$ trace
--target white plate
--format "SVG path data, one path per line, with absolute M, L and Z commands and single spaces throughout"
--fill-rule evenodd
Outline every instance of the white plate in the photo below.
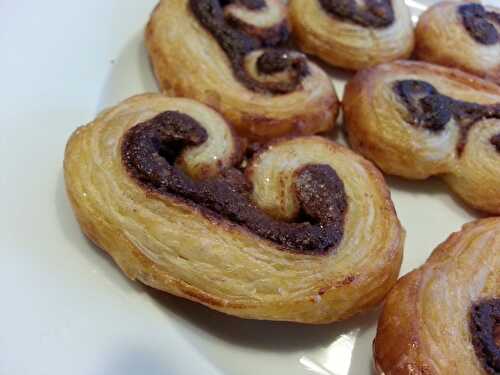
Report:
M 147 91 L 158 91 L 143 46 L 142 29 L 156 0 L 48 0 L 44 1 L 0 0 L 0 80 L 1 84 L 0 191 L 2 198 L 0 221 L 0 296 L 0 374 L 148 375 L 165 374 L 311 374 L 358 375 L 371 374 L 371 345 L 375 332 L 377 312 L 366 314 L 343 323 L 324 326 L 307 326 L 279 323 L 246 321 L 222 315 L 195 304 L 154 292 L 127 280 L 112 262 L 82 236 L 70 210 L 63 187 L 62 159 L 66 140 L 76 127 L 93 119 L 98 111 L 131 95 Z M 420 183 L 388 178 L 398 215 L 408 232 L 402 274 L 422 264 L 435 246 L 476 215 L 448 194 L 448 190 L 438 179 Z M 415 18 L 425 6 L 416 1 L 408 0 Z M 343 80 L 335 79 L 337 90 L 343 90 Z

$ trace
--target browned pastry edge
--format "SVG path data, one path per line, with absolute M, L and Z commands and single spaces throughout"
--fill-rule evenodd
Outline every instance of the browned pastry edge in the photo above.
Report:
M 405 355 L 409 347 L 418 347 L 420 342 L 418 333 L 419 329 L 418 322 L 413 319 L 416 308 L 415 303 L 421 277 L 421 274 L 416 270 L 407 274 L 398 280 L 397 287 L 393 288 L 387 297 L 384 303 L 383 311 L 379 319 L 376 336 L 373 343 L 374 355 L 374 364 L 378 374 L 384 375 L 384 369 L 390 368 L 394 362 Z M 429 366 L 423 358 L 417 358 L 411 357 L 406 360 L 406 365 L 399 370 L 389 372 L 392 375 L 407 375 L 411 374 L 420 375 L 433 375 Z M 400 316 L 398 327 L 395 329 L 389 324 L 390 318 L 395 315 Z M 414 372 L 408 372 L 409 369 Z
M 87 238 L 106 254 L 111 256 L 128 278 L 133 281 L 139 281 L 145 285 L 206 306 L 214 310 L 241 318 L 254 320 L 262 306 L 251 306 L 246 304 L 230 302 L 224 299 L 215 297 L 183 281 L 169 277 L 156 266 L 154 262 L 145 256 L 126 238 L 122 237 L 119 244 L 113 243 L 114 248 L 119 245 L 122 251 L 109 251 L 108 240 L 100 235 L 101 231 L 96 228 L 94 224 L 84 218 L 75 200 L 68 191 L 68 196 L 81 229 Z M 349 311 L 348 315 L 334 321 L 342 321 L 362 312 L 372 309 L 379 305 L 382 297 L 379 290 L 389 290 L 398 278 L 399 270 L 402 260 L 402 242 L 393 246 L 393 255 L 399 257 L 386 270 L 384 282 L 371 292 L 363 296 L 363 300 L 359 302 L 355 310 Z M 366 275 L 351 275 L 340 282 L 333 283 L 321 288 L 318 292 L 319 297 L 334 289 L 340 291 L 345 288 L 354 287 L 362 278 L 369 277 Z M 299 316 L 296 320 L 286 319 L 288 321 L 317 325 L 330 324 L 331 320 L 315 321 L 301 320 Z M 229 231 L 235 229 L 223 221 L 216 223 L 225 227 Z M 288 304 L 281 309 L 285 316 L 290 306 Z M 313 306 L 317 301 L 312 297 L 308 302 Z M 304 303 L 298 300 L 297 305 Z M 102 221 L 101 225 L 108 225 Z
M 171 294 L 202 304 L 210 308 L 229 315 L 236 315 L 241 318 L 253 320 L 263 306 L 251 306 L 246 304 L 230 302 L 222 298 L 218 298 L 205 292 L 183 281 L 170 277 L 159 269 L 155 263 L 144 255 L 134 244 L 123 236 L 121 236 L 118 243 L 102 235 L 102 228 L 108 228 L 109 224 L 103 221 L 99 223 L 100 229 L 84 216 L 84 211 L 80 209 L 78 203 L 72 195 L 70 190 L 66 187 L 67 195 L 73 208 L 74 213 L 82 231 L 89 240 L 105 253 L 113 258 L 120 268 L 130 280 L 137 281 L 155 289 L 166 291 Z M 386 265 L 384 282 L 369 293 L 365 294 L 357 307 L 339 320 L 343 320 L 364 311 L 374 308 L 379 304 L 382 297 L 380 291 L 389 289 L 396 281 L 398 277 L 403 254 L 401 250 L 404 241 L 405 233 L 402 228 L 402 233 L 398 243 L 393 243 L 391 257 L 397 257 L 392 263 Z M 332 290 L 342 291 L 342 289 L 354 286 L 371 275 L 353 275 L 343 280 L 323 287 L 317 293 L 321 296 Z M 234 231 L 241 230 L 225 220 L 215 220 L 216 225 L 223 226 L 227 231 Z M 203 213 L 182 202 L 177 202 L 179 209 L 191 211 L 195 215 Z M 331 320 L 319 321 L 300 320 L 299 316 L 296 320 L 287 319 L 287 320 L 310 324 L 330 324 Z M 372 166 L 372 176 L 381 182 L 385 183 L 381 174 Z M 150 193 L 151 199 L 162 199 L 158 193 Z M 288 303 L 282 309 L 285 315 L 290 307 Z M 308 302 L 313 306 L 317 301 L 312 297 Z M 249 231 L 248 235 L 254 235 L 257 242 L 260 238 Z M 386 189 L 387 199 L 390 199 L 390 191 Z M 392 205 L 392 213 L 396 216 L 396 211 Z M 301 305 L 304 301 L 298 300 L 297 305 Z M 213 217 L 205 218 L 214 222 Z M 300 254 L 295 255 L 300 259 Z
M 434 250 L 425 264 L 401 277 L 386 297 L 378 323 L 376 336 L 373 343 L 373 352 L 374 364 L 377 374 L 382 375 L 438 375 L 429 361 L 421 352 L 422 340 L 420 336 L 420 323 L 416 319 L 419 288 L 422 282 L 422 268 L 429 263 L 437 263 L 444 258 L 449 251 L 460 241 L 464 231 L 492 222 L 498 222 L 499 218 L 493 216 L 492 218 L 480 219 L 464 225 L 460 231 L 452 233 L 449 237 Z M 398 317 L 397 321 L 393 317 Z

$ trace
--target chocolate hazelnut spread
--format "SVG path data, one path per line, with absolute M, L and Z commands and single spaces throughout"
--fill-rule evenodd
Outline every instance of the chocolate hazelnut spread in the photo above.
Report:
M 280 49 L 273 49 L 265 52 L 258 58 L 257 63 L 257 67 L 259 71 L 265 74 L 272 74 L 280 72 L 290 68 L 300 76 L 307 75 L 307 65 L 305 59 L 295 59 L 291 58 L 288 51 Z
M 495 135 L 490 138 L 490 141 L 493 146 L 495 146 L 496 150 L 500 153 L 500 133 L 496 135 Z
M 266 4 L 264 0 L 219 0 L 222 7 L 223 6 L 224 6 L 234 3 L 240 4 L 251 10 L 258 10 L 263 8 L 267 5 Z
M 319 0 L 320 3 L 323 9 L 330 14 L 343 20 L 348 20 L 365 27 L 381 28 L 390 26 L 394 21 L 394 11 L 390 0 L 364 0 L 364 3 L 361 7 L 356 0 Z
M 465 4 L 458 7 L 458 11 L 461 17 L 463 25 L 471 37 L 479 43 L 486 45 L 492 45 L 497 43 L 499 39 L 498 31 L 494 24 L 500 25 L 500 15 L 494 12 L 488 11 L 479 3 L 468 3 L 470 4 Z
M 282 70 L 273 70 L 273 73 L 280 72 L 287 70 L 290 78 L 282 82 L 262 82 L 253 78 L 246 69 L 244 64 L 245 56 L 253 51 L 268 47 L 275 47 L 284 43 L 288 37 L 288 30 L 286 24 L 273 29 L 275 31 L 272 36 L 269 32 L 263 32 L 266 38 L 258 38 L 244 32 L 244 28 L 238 26 L 238 22 L 231 18 L 227 20 L 224 15 L 223 6 L 233 2 L 238 2 L 252 10 L 259 9 L 266 5 L 259 1 L 240 1 L 202 0 L 190 0 L 189 5 L 193 14 L 198 21 L 216 40 L 230 61 L 234 76 L 245 86 L 252 91 L 276 94 L 283 94 L 294 91 L 300 86 L 302 79 L 309 73 L 305 57 L 301 55 L 297 56 L 286 53 L 265 52 L 262 57 L 269 53 L 264 59 L 268 62 L 264 64 L 257 64 L 258 73 L 266 75 L 267 70 L 259 70 L 263 67 L 270 64 Z M 273 58 L 277 62 L 272 62 Z
M 402 80 L 395 82 L 393 89 L 403 103 L 408 112 L 406 121 L 416 127 L 423 128 L 433 132 L 439 132 L 443 130 L 452 118 L 453 118 L 460 129 L 460 138 L 457 144 L 457 152 L 460 156 L 465 147 L 470 129 L 480 120 L 492 118 L 500 119 L 500 104 L 483 105 L 475 103 L 460 101 L 439 93 L 435 87 L 425 81 L 417 80 Z
M 500 299 L 496 298 L 481 301 L 473 305 L 471 309 L 470 326 L 472 336 L 472 340 L 476 354 L 483 365 L 487 373 L 495 375 L 500 374 Z
M 128 130 L 122 141 L 122 161 L 129 174 L 144 188 L 169 197 L 175 197 L 198 209 L 209 218 L 217 220 L 224 219 L 246 228 L 257 235 L 292 251 L 322 254 L 333 250 L 340 242 L 343 236 L 344 217 L 347 210 L 347 199 L 342 181 L 329 165 L 306 165 L 295 172 L 294 188 L 301 206 L 300 222 L 282 222 L 274 219 L 262 211 L 248 198 L 251 188 L 241 172 L 233 168 L 228 168 L 217 177 L 203 180 L 195 180 L 175 166 L 175 159 L 187 147 L 203 144 L 207 138 L 207 133 L 195 119 L 178 112 L 168 111 L 158 115 L 152 119 L 137 125 Z

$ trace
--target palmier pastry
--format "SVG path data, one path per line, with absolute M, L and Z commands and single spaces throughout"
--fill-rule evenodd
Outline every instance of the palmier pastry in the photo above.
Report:
M 128 277 L 153 287 L 203 304 L 219 311 L 246 318 L 322 323 L 343 319 L 377 304 L 396 281 L 401 261 L 404 232 L 399 223 L 382 176 L 372 164 L 348 149 L 318 136 L 305 136 L 278 141 L 254 154 L 253 159 L 240 162 L 242 151 L 228 124 L 213 110 L 190 99 L 162 97 L 158 93 L 134 97 L 103 113 L 92 123 L 77 130 L 68 143 L 65 158 L 65 178 L 68 194 L 81 228 L 90 239 L 110 254 Z
M 386 173 L 413 179 L 423 179 L 435 175 L 441 176 L 455 193 L 472 207 L 491 213 L 500 213 L 500 87 L 492 83 L 467 74 L 457 70 L 420 62 L 395 62 L 378 66 L 358 73 L 347 86 L 344 101 L 345 117 L 349 142 L 353 148 L 375 162 Z
M 317 56 L 332 65 L 351 70 L 356 70 L 398 59 L 407 58 L 411 55 L 414 45 L 413 27 L 408 9 L 403 0 L 290 0 L 290 18 L 292 23 L 294 37 L 297 43 L 303 51 Z
M 500 218 L 490 218 L 476 221 L 465 225 L 461 231 L 453 234 L 437 248 L 423 266 L 401 278 L 387 297 L 379 323 L 374 345 L 375 363 L 379 374 L 390 375 L 481 375 L 500 374 Z
M 286 134 L 311 134 L 328 130 L 334 126 L 339 104 L 330 78 L 318 66 L 309 62 L 303 54 L 287 49 L 282 45 L 287 41 L 289 31 L 285 6 L 278 0 L 162 0 L 153 12 L 146 31 L 146 41 L 156 76 L 164 92 L 178 96 L 189 97 L 209 105 L 223 114 L 235 127 L 239 134 L 260 141 Z
M 421 15 L 416 30 L 416 54 L 419 59 L 442 65 L 459 68 L 463 70 L 500 83 L 500 9 L 471 2 L 452 2 L 446 1 L 433 6 Z

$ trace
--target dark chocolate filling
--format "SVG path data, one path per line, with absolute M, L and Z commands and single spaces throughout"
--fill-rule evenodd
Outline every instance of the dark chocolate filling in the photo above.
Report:
M 475 3 L 460 5 L 458 11 L 461 16 L 463 25 L 472 38 L 473 38 L 479 43 L 486 45 L 492 45 L 497 43 L 499 39 L 498 32 L 494 24 L 500 25 L 500 15 L 491 11 L 487 11 L 481 4 Z
M 347 209 L 347 200 L 342 181 L 330 166 L 317 164 L 306 165 L 296 172 L 294 186 L 301 209 L 300 217 L 305 221 L 289 223 L 276 220 L 266 214 L 252 203 L 248 197 L 251 187 L 240 171 L 234 168 L 228 168 L 217 177 L 203 180 L 193 180 L 175 165 L 176 157 L 187 147 L 199 145 L 206 141 L 207 133 L 194 119 L 182 113 L 169 111 L 160 114 L 152 119 L 132 127 L 124 136 L 122 144 L 122 159 L 128 173 L 146 189 L 168 196 L 174 196 L 199 209 L 211 218 L 223 218 L 231 222 L 245 227 L 252 232 L 285 248 L 293 251 L 322 254 L 333 249 L 340 243 L 343 236 L 344 215 Z
M 415 80 L 403 80 L 395 82 L 393 89 L 404 104 L 408 112 L 407 122 L 418 128 L 424 128 L 437 133 L 443 130 L 452 117 L 453 117 L 460 128 L 460 138 L 457 144 L 457 154 L 461 154 L 466 144 L 468 134 L 473 125 L 479 121 L 484 119 L 493 118 L 500 119 L 500 104 L 483 105 L 475 103 L 460 101 L 439 93 L 435 87 L 425 81 Z
M 325 11 L 332 15 L 344 20 L 345 19 L 365 27 L 381 28 L 390 26 L 394 21 L 395 18 L 391 0 L 364 0 L 364 4 L 362 7 L 354 0 L 319 0 L 320 4 Z
M 265 7 L 266 5 L 265 1 L 263 0 L 219 0 L 221 6 L 223 7 L 227 5 L 235 3 L 240 4 L 247 8 L 251 10 L 259 10 Z
M 500 134 L 498 134 L 491 137 L 490 141 L 493 146 L 495 146 L 496 150 L 500 153 Z
M 471 309 L 471 322 L 470 326 L 472 335 L 473 344 L 477 355 L 487 372 L 496 375 L 500 374 L 500 299 L 497 298 L 481 301 L 473 305 Z
M 195 17 L 216 40 L 230 61 L 234 75 L 243 85 L 252 91 L 275 94 L 283 94 L 291 92 L 297 89 L 305 76 L 309 73 L 305 57 L 301 55 L 293 55 L 282 50 L 278 53 L 270 51 L 265 59 L 267 64 L 257 64 L 258 73 L 267 74 L 267 70 L 260 70 L 262 66 L 271 64 L 275 67 L 281 67 L 281 70 L 274 70 L 273 73 L 286 71 L 290 72 L 290 78 L 283 82 L 260 82 L 251 77 L 244 65 L 245 56 L 251 52 L 266 47 L 275 47 L 284 43 L 288 36 L 288 30 L 286 26 L 276 28 L 275 36 L 268 33 L 262 33 L 267 36 L 262 40 L 239 30 L 238 23 L 233 20 L 225 20 L 223 8 L 230 1 L 212 0 L 189 0 L 191 10 Z M 258 1 L 240 1 L 241 5 L 249 6 L 250 10 L 261 3 Z
M 260 72 L 264 74 L 272 74 L 282 72 L 291 69 L 291 71 L 299 77 L 307 74 L 307 62 L 303 59 L 294 59 L 290 57 L 288 51 L 280 49 L 273 49 L 265 52 L 258 58 L 257 63 L 257 67 Z

